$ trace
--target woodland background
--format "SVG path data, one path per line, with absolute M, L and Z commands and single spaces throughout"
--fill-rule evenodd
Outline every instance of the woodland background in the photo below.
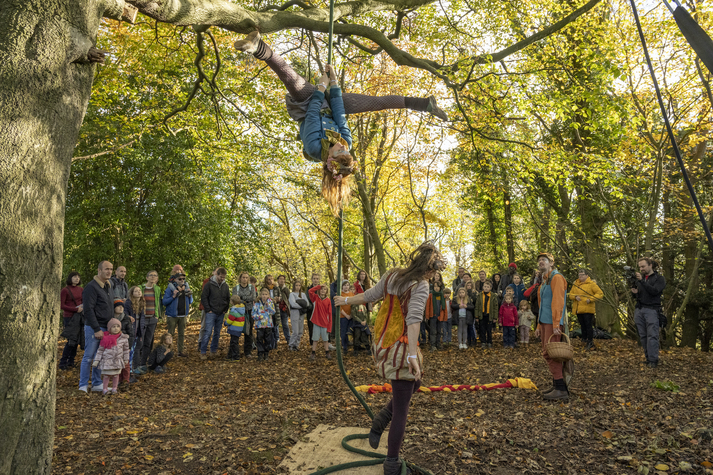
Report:
M 624 265 L 635 266 L 638 256 L 654 255 L 666 279 L 665 308 L 669 316 L 668 343 L 710 350 L 713 333 L 713 265 L 703 235 L 668 141 L 628 2 L 617 0 L 601 3 L 557 33 L 499 61 L 480 63 L 477 55 L 501 49 L 549 25 L 577 7 L 573 2 L 487 2 L 475 9 L 468 1 L 438 2 L 400 13 L 379 11 L 361 16 L 361 22 L 385 32 L 399 32 L 393 40 L 402 50 L 451 65 L 447 83 L 421 69 L 400 67 L 369 43 L 337 35 L 334 60 L 345 90 L 370 94 L 435 95 L 452 120 L 444 124 L 423 113 L 401 111 L 358 115 L 349 118 L 361 167 L 351 202 L 345 211 L 345 267 L 352 277 L 365 268 L 374 279 L 403 260 L 424 239 L 434 239 L 450 260 L 444 279 L 449 283 L 459 265 L 491 274 L 516 261 L 523 275 L 530 276 L 539 250 L 550 251 L 571 283 L 579 266 L 589 267 L 606 295 L 597 312 L 599 326 L 632 337 L 633 304 L 621 273 Z M 231 43 L 242 36 L 213 28 L 202 34 L 140 16 L 134 25 L 104 19 L 97 46 L 110 52 L 105 65 L 98 67 L 89 105 L 73 160 L 67 198 L 63 275 L 77 269 L 86 283 L 103 258 L 127 267 L 129 283 L 140 283 L 148 270 L 158 269 L 163 284 L 173 263 L 182 263 L 194 287 L 218 265 L 228 267 L 231 284 L 244 269 L 260 279 L 267 273 L 285 274 L 290 282 L 320 271 L 330 281 L 335 279 L 337 221 L 319 195 L 319 167 L 303 160 L 296 126 L 285 113 L 283 86 L 264 64 L 235 52 Z M 700 200 L 710 221 L 713 186 L 708 138 L 711 126 L 710 72 L 695 58 L 663 4 L 641 4 L 643 27 L 673 127 Z M 326 56 L 326 34 L 296 29 L 265 35 L 264 39 L 305 76 L 316 77 Z M 711 28 L 711 6 L 696 1 L 686 5 L 706 31 Z

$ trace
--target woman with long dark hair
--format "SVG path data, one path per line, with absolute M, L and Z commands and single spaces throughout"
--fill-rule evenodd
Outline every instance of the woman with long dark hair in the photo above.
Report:
M 392 384 L 392 399 L 373 419 L 369 440 L 372 447 L 377 449 L 382 433 L 390 422 L 387 457 L 384 463 L 384 475 L 400 474 L 401 464 L 399 453 L 403 442 L 410 401 L 413 394 L 420 387 L 422 372 L 422 356 L 417 344 L 420 325 L 424 315 L 429 293 L 429 280 L 433 278 L 436 272 L 444 270 L 446 263 L 440 252 L 431 242 L 424 242 L 410 256 L 407 268 L 398 268 L 386 273 L 376 285 L 364 293 L 351 297 L 334 297 L 335 305 L 358 305 L 384 299 L 375 324 L 373 351 L 378 373 Z
M 83 288 L 80 286 L 81 278 L 78 272 L 70 272 L 66 279 L 65 286 L 61 291 L 61 308 L 63 311 L 63 330 L 62 334 L 67 340 L 59 365 L 59 370 L 67 370 L 73 367 L 78 345 L 83 342 L 83 326 L 84 328 L 82 296 Z

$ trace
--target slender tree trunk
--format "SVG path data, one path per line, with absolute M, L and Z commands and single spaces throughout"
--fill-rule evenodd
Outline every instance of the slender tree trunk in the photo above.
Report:
M 497 247 L 498 245 L 498 238 L 495 227 L 495 219 L 493 206 L 493 202 L 487 199 L 485 205 L 488 222 L 488 227 L 490 235 L 491 246 L 493 257 L 493 262 L 496 269 L 500 269 L 502 267 L 502 263 L 500 262 L 500 258 Z
M 357 188 L 359 195 L 362 208 L 363 217 L 366 224 L 366 228 L 371 237 L 371 241 L 374 247 L 374 252 L 376 257 L 380 275 L 385 274 L 387 270 L 385 254 L 382 243 L 379 236 L 374 213 L 375 213 L 375 209 L 372 207 L 370 198 L 368 192 L 367 194 L 366 186 L 362 179 L 357 179 Z
M 95 67 L 91 64 L 80 64 L 72 61 L 85 59 L 89 48 L 94 44 L 103 8 L 94 1 L 77 2 L 66 0 L 5 0 L 0 8 L 0 99 L 0 258 L 0 426 L 3 432 L 0 453 L 0 474 L 42 474 L 51 472 L 54 426 L 56 357 L 60 310 L 59 305 L 63 250 L 64 219 L 67 184 L 73 151 L 88 103 Z
M 512 221 L 512 209 L 509 189 L 503 192 L 505 226 L 506 236 L 506 244 L 508 256 L 508 263 L 515 262 L 515 256 L 513 232 Z

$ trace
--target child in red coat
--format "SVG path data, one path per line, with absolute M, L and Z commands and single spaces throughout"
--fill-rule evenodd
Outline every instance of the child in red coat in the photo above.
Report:
M 316 357 L 316 350 L 320 339 L 323 341 L 326 358 L 331 359 L 328 334 L 332 327 L 332 304 L 329 295 L 329 287 L 322 285 L 318 285 L 309 289 L 309 297 L 314 305 L 314 310 L 312 314 L 311 321 L 313 325 L 312 339 L 313 343 L 310 359 L 314 360 Z
M 510 294 L 506 294 L 504 302 L 499 311 L 499 323 L 503 331 L 503 344 L 504 348 L 510 348 L 514 349 L 516 344 L 516 328 L 519 322 L 518 311 L 516 306 L 513 301 L 513 296 Z

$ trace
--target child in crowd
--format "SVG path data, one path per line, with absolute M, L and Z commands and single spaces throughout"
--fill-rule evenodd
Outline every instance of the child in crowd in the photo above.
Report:
M 449 346 L 452 340 L 452 319 L 451 296 L 451 291 L 449 288 L 445 288 L 443 293 L 444 297 L 445 317 L 444 321 L 439 318 L 439 325 L 441 328 L 440 332 L 443 336 L 443 341 L 444 345 Z
M 121 322 L 113 317 L 107 325 L 108 331 L 105 331 L 94 359 L 93 363 L 93 367 L 99 367 L 103 380 L 103 394 L 108 395 L 109 376 L 113 377 L 111 394 L 117 394 L 118 390 L 119 376 L 129 361 L 130 351 L 128 341 L 128 336 L 121 333 Z
M 467 294 L 465 287 L 460 287 L 455 299 L 452 301 L 451 306 L 458 319 L 458 335 L 459 349 L 467 349 L 467 338 L 468 316 L 473 321 L 473 304 Z
M 258 353 L 258 361 L 267 361 L 269 352 L 273 345 L 273 316 L 276 312 L 274 303 L 270 297 L 270 290 L 264 287 L 260 291 L 259 300 L 253 304 L 252 317 L 254 324 L 253 328 L 256 330 L 256 341 Z
M 358 355 L 362 350 L 369 354 L 370 350 L 369 335 L 371 335 L 369 327 L 369 313 L 365 304 L 354 306 L 352 306 L 351 312 L 353 333 L 354 355 Z
M 136 365 L 135 351 L 142 345 L 142 338 L 141 327 L 145 319 L 145 311 L 146 303 L 140 286 L 134 286 L 129 289 L 128 297 L 124 302 L 124 309 L 126 314 L 130 317 L 133 324 L 133 332 L 134 338 L 131 344 L 131 351 L 130 356 L 133 366 L 133 374 L 137 375 L 144 374 Z
M 232 361 L 240 359 L 240 350 L 239 343 L 240 337 L 243 332 L 245 324 L 245 307 L 239 295 L 235 294 L 230 298 L 231 305 L 228 316 L 225 320 L 224 325 L 227 326 L 227 331 L 230 336 L 230 342 L 227 357 L 227 359 Z
M 520 301 L 518 316 L 519 317 L 520 343 L 525 345 L 529 344 L 529 336 L 532 323 L 535 319 L 535 317 L 531 310 L 531 306 L 528 300 L 525 299 Z
M 499 323 L 503 331 L 503 344 L 504 348 L 509 348 L 514 349 L 516 342 L 516 328 L 519 322 L 518 314 L 518 310 L 514 303 L 513 297 L 510 293 L 506 293 L 503 304 L 499 310 Z
M 114 303 L 114 318 L 121 322 L 121 332 L 128 337 L 128 342 L 130 351 L 134 343 L 134 325 L 133 323 L 134 319 L 126 314 L 123 300 L 116 300 Z M 120 382 L 127 385 L 137 381 L 135 377 L 132 379 L 130 372 L 130 362 L 128 362 L 120 374 Z
M 323 285 L 317 285 L 309 288 L 309 299 L 313 302 L 314 308 L 310 321 L 313 323 L 313 331 L 312 338 L 313 344 L 310 359 L 314 360 L 316 357 L 316 350 L 320 339 L 323 341 L 326 358 L 331 359 L 328 334 L 332 326 L 332 305 L 328 294 L 329 288 Z
M 149 357 L 147 364 L 149 370 L 152 370 L 156 373 L 161 374 L 168 370 L 167 364 L 173 356 L 173 352 L 171 350 L 173 340 L 170 333 L 164 333 L 161 338 L 158 345 L 154 347 Z
M 483 285 L 483 291 L 478 293 L 475 305 L 475 313 L 476 319 L 479 323 L 479 331 L 481 338 L 481 348 L 492 348 L 492 326 L 493 322 L 497 321 L 499 308 L 498 299 L 496 292 L 492 291 L 493 285 L 492 281 L 487 280 Z
M 447 318 L 447 311 L 445 307 L 444 286 L 439 273 L 437 273 L 431 285 L 429 299 L 426 305 L 426 318 L 428 322 L 429 338 L 431 351 L 438 349 L 442 349 L 442 342 L 443 336 L 441 322 Z
M 340 307 L 339 306 L 340 316 L 340 334 L 343 354 L 346 354 L 346 350 L 348 349 L 348 334 L 352 324 L 351 305 L 345 305 Z M 353 297 L 355 294 L 350 283 L 347 281 L 343 282 L 341 295 L 344 297 Z
M 477 344 L 477 335 L 475 325 L 475 319 L 472 319 L 472 321 L 469 320 L 467 332 L 467 344 L 469 348 Z M 474 284 L 472 280 L 468 280 L 465 285 L 466 292 L 471 302 L 476 302 L 477 294 L 475 290 Z
M 513 304 L 517 307 L 519 306 L 519 302 L 525 298 L 524 293 L 526 289 L 522 281 L 522 277 L 517 273 L 512 276 L 513 282 L 506 288 L 511 290 L 513 294 Z

